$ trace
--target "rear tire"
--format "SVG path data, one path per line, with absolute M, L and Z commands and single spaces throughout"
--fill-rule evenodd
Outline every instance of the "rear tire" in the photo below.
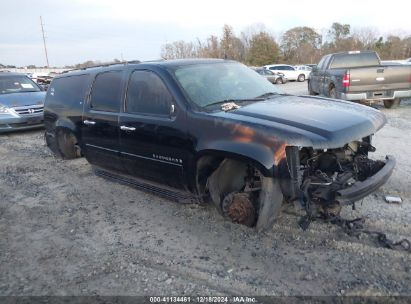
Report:
M 395 108 L 399 106 L 400 104 L 400 99 L 396 98 L 397 99 L 388 100 L 384 100 L 384 107 L 388 109 L 393 108 Z
M 336 90 L 334 86 L 332 86 L 331 88 L 330 86 L 329 93 L 329 97 L 334 99 L 338 99 L 337 98 Z
M 297 79 L 299 82 L 304 82 L 305 80 L 305 75 L 304 74 L 300 74 Z
M 57 135 L 57 139 L 58 149 L 60 154 L 63 159 L 72 159 L 76 158 L 81 157 L 81 153 L 79 148 L 78 145 L 78 141 L 76 137 L 73 133 L 66 131 L 60 131 Z
M 280 79 L 282 78 L 277 78 L 275 82 L 277 84 L 281 84 L 284 82 Z

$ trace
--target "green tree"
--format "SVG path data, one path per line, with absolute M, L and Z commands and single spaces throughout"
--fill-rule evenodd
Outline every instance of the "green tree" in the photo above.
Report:
M 252 35 L 249 41 L 249 48 L 247 52 L 246 58 L 246 62 L 251 65 L 256 66 L 260 66 L 272 63 L 278 62 L 280 58 L 280 52 L 279 47 L 272 36 L 271 36 L 266 32 L 260 32 L 260 33 Z
M 307 27 L 295 27 L 287 31 L 286 31 L 282 37 L 281 44 L 281 49 L 282 49 L 285 61 L 292 63 L 306 63 L 313 62 L 314 58 L 319 51 L 321 47 L 322 39 L 321 35 L 316 32 L 313 28 Z
M 331 43 L 335 43 L 341 40 L 349 37 L 351 29 L 351 26 L 348 24 L 343 24 L 336 22 L 334 22 L 328 32 L 328 36 Z

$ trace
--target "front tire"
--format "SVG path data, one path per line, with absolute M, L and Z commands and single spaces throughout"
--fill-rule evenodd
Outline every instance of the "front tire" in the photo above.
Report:
M 280 79 L 282 78 L 277 78 L 275 82 L 277 84 L 281 84 L 284 82 Z
M 305 80 L 305 75 L 304 74 L 300 74 L 297 79 L 299 82 L 304 82 Z
M 308 87 L 309 95 L 314 96 L 318 95 L 317 93 L 312 90 L 311 83 L 312 82 L 308 81 Z
M 384 107 L 388 109 L 394 108 L 398 107 L 400 103 L 400 99 L 396 98 L 397 99 L 388 100 L 384 100 Z

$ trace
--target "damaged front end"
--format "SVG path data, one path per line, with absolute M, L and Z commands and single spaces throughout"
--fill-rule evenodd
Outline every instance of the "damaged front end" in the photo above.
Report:
M 369 152 L 374 152 L 375 148 L 371 144 L 371 135 L 359 141 L 353 141 L 340 148 L 332 149 L 316 149 L 304 147 L 288 146 L 286 150 L 286 171 L 286 178 L 282 178 L 282 190 L 289 201 L 293 201 L 297 206 L 305 208 L 309 217 L 314 216 L 319 213 L 326 215 L 338 215 L 342 205 L 353 204 L 376 190 L 386 182 L 391 175 L 395 165 L 395 159 L 391 156 L 386 156 L 385 161 L 368 159 Z

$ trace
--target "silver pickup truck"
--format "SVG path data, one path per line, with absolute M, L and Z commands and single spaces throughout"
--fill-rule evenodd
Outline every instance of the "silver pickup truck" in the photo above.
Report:
M 310 95 L 323 95 L 332 98 L 363 102 L 370 104 L 376 102 L 383 101 L 386 108 L 391 108 L 399 105 L 401 100 L 405 98 L 411 98 L 411 65 L 382 65 L 377 53 L 373 51 L 352 51 L 342 53 L 330 54 L 323 57 L 318 64 L 312 71 L 308 83 L 308 88 Z

